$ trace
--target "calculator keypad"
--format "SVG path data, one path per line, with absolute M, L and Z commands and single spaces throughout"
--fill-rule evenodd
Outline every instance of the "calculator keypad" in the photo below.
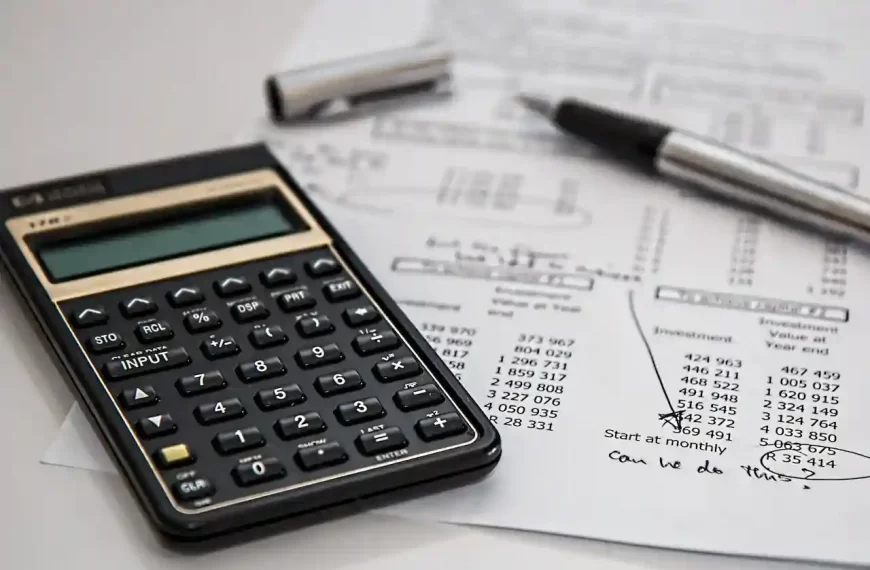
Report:
M 64 302 L 61 307 L 81 343 L 180 509 L 194 509 L 376 466 L 472 441 L 476 434 L 373 301 L 327 248 L 321 248 Z

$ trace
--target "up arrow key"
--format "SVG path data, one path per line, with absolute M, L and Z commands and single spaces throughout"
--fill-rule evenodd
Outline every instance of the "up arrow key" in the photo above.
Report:
M 76 311 L 73 313 L 72 318 L 75 326 L 82 328 L 102 324 L 108 321 L 108 316 L 105 310 L 102 306 L 95 306 Z
M 152 386 L 147 385 L 142 387 L 130 388 L 123 390 L 120 396 L 121 402 L 126 409 L 135 409 L 150 406 L 157 403 L 159 399 L 156 392 Z

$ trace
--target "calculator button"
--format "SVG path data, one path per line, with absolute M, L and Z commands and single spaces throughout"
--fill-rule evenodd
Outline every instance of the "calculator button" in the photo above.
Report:
M 120 399 L 123 407 L 129 410 L 145 407 L 155 404 L 160 400 L 155 390 L 152 386 L 143 386 L 141 387 L 131 388 L 123 390 L 120 395 Z
M 399 346 L 399 340 L 392 331 L 386 330 L 384 331 L 379 331 L 357 336 L 352 342 L 355 349 L 360 355 L 366 355 L 376 353 L 395 348 Z
M 331 302 L 337 302 L 358 297 L 362 292 L 355 282 L 349 279 L 345 279 L 338 281 L 334 281 L 323 286 L 323 295 Z
M 298 279 L 292 269 L 285 267 L 276 267 L 260 273 L 260 280 L 266 287 L 272 287 L 294 283 Z
M 220 433 L 213 440 L 214 447 L 222 454 L 229 454 L 256 448 L 265 445 L 265 439 L 257 427 L 250 427 L 230 432 Z
M 246 463 L 239 465 L 233 469 L 232 475 L 236 482 L 240 486 L 248 486 L 265 482 L 276 479 L 283 478 L 286 474 L 286 468 L 275 458 L 266 458 Z
M 199 405 L 195 410 L 195 416 L 199 422 L 206 425 L 238 418 L 243 416 L 247 413 L 238 398 L 232 398 L 226 400 Z
M 363 422 L 377 418 L 382 417 L 386 414 L 385 410 L 377 398 L 372 397 L 342 404 L 337 407 L 335 413 L 341 423 L 345 425 L 350 425 Z
M 328 317 L 324 316 L 308 317 L 298 320 L 296 324 L 296 329 L 302 337 L 308 338 L 328 334 L 334 331 L 334 327 Z
M 390 427 L 385 429 L 361 435 L 357 438 L 356 442 L 357 446 L 364 455 L 373 455 L 402 448 L 408 445 L 408 442 L 404 435 L 398 427 Z
M 305 266 L 306 272 L 312 277 L 321 277 L 336 274 L 341 270 L 340 266 L 336 260 L 330 257 L 322 257 L 306 263 Z
M 342 361 L 345 357 L 336 344 L 332 343 L 325 345 L 302 349 L 297 352 L 295 357 L 299 365 L 305 369 L 326 365 Z
M 410 356 L 406 356 L 398 358 L 393 357 L 388 360 L 377 363 L 373 368 L 374 375 L 382 382 L 389 382 L 407 378 L 417 375 L 421 372 L 421 368 L 417 360 Z
M 269 411 L 292 406 L 300 404 L 306 401 L 306 397 L 298 385 L 294 384 L 274 388 L 259 390 L 254 398 L 258 406 L 264 411 Z
M 214 310 L 206 310 L 186 315 L 183 321 L 185 328 L 191 333 L 197 333 L 219 329 L 222 325 L 222 321 Z
M 214 282 L 213 286 L 217 294 L 222 297 L 229 297 L 249 292 L 251 290 L 251 286 L 245 278 L 233 276 Z
M 124 347 L 126 343 L 118 333 L 111 332 L 104 334 L 95 336 L 88 339 L 86 343 L 89 351 L 96 354 L 100 354 L 120 349 Z
M 149 343 L 171 339 L 175 335 L 168 322 L 164 321 L 157 321 L 148 323 L 140 324 L 136 329 L 135 333 L 140 342 L 145 343 Z
M 417 422 L 416 427 L 417 431 L 422 439 L 426 441 L 430 441 L 463 433 L 467 429 L 465 424 L 456 413 L 449 413 L 430 418 L 425 418 Z
M 262 319 L 268 317 L 270 313 L 266 306 L 260 300 L 255 299 L 251 300 L 238 302 L 232 305 L 231 312 L 235 320 L 240 323 L 244 323 Z
M 237 368 L 237 373 L 241 380 L 248 383 L 282 375 L 286 372 L 286 368 L 280 358 L 276 357 L 270 357 L 265 359 L 240 364 Z
M 148 438 L 162 436 L 174 433 L 177 429 L 177 425 L 169 414 L 159 414 L 149 417 L 143 418 L 137 422 L 137 428 L 141 436 Z
M 190 501 L 205 498 L 211 496 L 215 493 L 215 489 L 211 482 L 207 479 L 201 478 L 189 479 L 175 482 L 172 487 L 175 497 L 180 501 Z
M 433 406 L 439 404 L 444 401 L 444 397 L 438 390 L 434 384 L 428 384 L 423 386 L 402 390 L 398 392 L 394 395 L 394 401 L 399 408 L 404 411 L 410 411 L 429 406 Z
M 78 328 L 83 328 L 106 323 L 109 318 L 105 310 L 102 306 L 93 306 L 77 311 L 72 314 L 72 318 L 74 325 Z
M 372 305 L 363 305 L 358 307 L 346 309 L 343 313 L 343 320 L 350 326 L 355 327 L 376 322 L 380 319 L 380 315 L 376 311 Z
M 298 288 L 282 294 L 278 297 L 278 301 L 281 308 L 286 312 L 298 311 L 310 308 L 316 306 L 316 300 L 306 288 Z
M 325 375 L 317 377 L 315 381 L 315 386 L 318 392 L 324 397 L 331 396 L 361 389 L 366 385 L 359 374 L 356 370 L 347 370 L 338 373 Z
M 127 318 L 133 318 L 147 315 L 155 313 L 158 309 L 156 304 L 150 297 L 136 297 L 119 303 L 119 307 L 122 314 Z
M 159 371 L 188 365 L 192 360 L 184 348 L 175 348 L 142 354 L 108 362 L 102 368 L 104 375 L 110 379 L 115 380 L 148 374 Z
M 171 291 L 167 294 L 167 298 L 171 305 L 176 308 L 188 306 L 204 301 L 204 296 L 199 288 L 185 286 Z
M 227 336 L 220 338 L 209 338 L 201 343 L 201 349 L 205 356 L 212 360 L 233 355 L 240 352 L 240 347 L 232 336 Z
M 156 458 L 161 467 L 167 469 L 189 464 L 195 462 L 195 457 L 186 444 L 182 443 L 161 448 L 156 454 Z
M 226 387 L 227 383 L 221 372 L 217 370 L 207 372 L 179 378 L 176 382 L 177 389 L 182 396 L 191 396 L 216 391 Z
M 323 444 L 299 449 L 296 454 L 296 460 L 302 468 L 307 471 L 343 463 L 347 461 L 349 457 L 339 443 L 335 442 L 329 442 Z
M 282 439 L 290 440 L 325 431 L 327 427 L 325 423 L 317 412 L 309 412 L 279 419 L 275 425 L 275 430 Z
M 253 346 L 257 348 L 266 348 L 283 344 L 288 341 L 288 337 L 280 326 L 274 325 L 253 329 L 249 335 L 249 338 Z

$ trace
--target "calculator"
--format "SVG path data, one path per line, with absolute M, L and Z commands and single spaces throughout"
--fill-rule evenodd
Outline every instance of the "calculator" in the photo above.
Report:
M 265 145 L 253 144 L 175 157 L 12 189 L 0 195 L 2 260 L 56 362 L 158 534 L 176 542 L 197 542 L 282 521 L 294 525 L 477 481 L 491 471 L 501 456 L 500 436 L 490 421 L 358 256 Z

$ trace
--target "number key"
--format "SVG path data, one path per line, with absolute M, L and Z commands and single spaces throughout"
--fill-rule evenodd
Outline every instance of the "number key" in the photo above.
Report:
M 275 479 L 280 479 L 286 475 L 286 469 L 275 457 L 270 457 L 259 460 L 239 465 L 233 469 L 232 475 L 238 485 L 243 486 L 248 486 L 266 482 Z
M 279 387 L 261 390 L 255 395 L 255 401 L 260 408 L 264 411 L 268 411 L 297 405 L 306 401 L 306 397 L 298 385 L 293 384 Z
M 299 365 L 305 369 L 326 365 L 342 361 L 345 357 L 336 344 L 330 342 L 330 344 L 303 349 L 297 352 L 295 357 Z
M 328 428 L 325 423 L 317 412 L 308 412 L 289 417 L 283 418 L 276 422 L 275 427 L 276 431 L 281 438 L 286 440 L 297 439 L 312 434 L 319 433 L 324 431 Z
M 377 398 L 372 397 L 339 405 L 335 412 L 340 422 L 345 425 L 350 425 L 363 422 L 384 416 L 387 413 Z
M 195 410 L 195 416 L 200 423 L 207 425 L 219 422 L 226 421 L 244 416 L 246 411 L 238 398 L 232 398 L 227 400 L 199 405 Z
M 248 383 L 265 379 L 281 375 L 285 373 L 286 369 L 282 361 L 277 357 L 271 357 L 241 364 L 237 368 L 237 373 L 241 380 Z
M 179 378 L 176 383 L 176 386 L 180 394 L 184 396 L 191 396 L 222 389 L 227 386 L 227 382 L 220 371 L 216 370 Z
M 265 443 L 265 439 L 259 430 L 255 427 L 248 427 L 250 428 L 239 429 L 232 432 L 226 432 L 218 434 L 213 440 L 213 444 L 219 453 L 226 455 L 263 446 Z
M 362 388 L 366 385 L 356 370 L 347 370 L 338 373 L 319 376 L 315 381 L 315 386 L 319 393 L 325 397 L 357 390 Z

